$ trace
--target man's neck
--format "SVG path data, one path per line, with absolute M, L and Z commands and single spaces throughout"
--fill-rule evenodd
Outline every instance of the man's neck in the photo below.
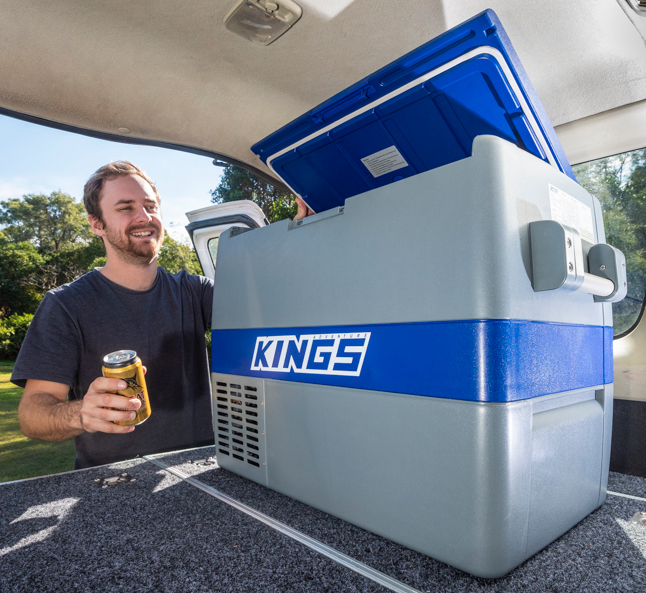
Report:
M 99 270 L 106 278 L 119 285 L 132 290 L 139 291 L 144 291 L 150 289 L 153 285 L 157 276 L 157 259 L 153 260 L 150 264 L 142 265 L 137 265 L 124 261 L 114 255 L 109 257 L 105 266 Z

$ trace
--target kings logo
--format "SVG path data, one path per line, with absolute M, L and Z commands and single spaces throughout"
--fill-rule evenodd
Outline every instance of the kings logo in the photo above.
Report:
M 361 371 L 371 335 L 368 331 L 356 333 L 340 333 L 301 335 L 261 336 L 256 338 L 251 367 L 251 371 L 260 371 L 349 376 L 360 376 Z

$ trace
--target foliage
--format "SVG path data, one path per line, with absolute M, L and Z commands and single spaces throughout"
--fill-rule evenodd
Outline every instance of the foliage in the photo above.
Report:
M 296 215 L 297 209 L 294 195 L 278 188 L 245 169 L 231 165 L 225 168 L 220 183 L 217 188 L 211 191 L 212 202 L 217 204 L 240 200 L 250 200 L 259 205 L 270 223 L 285 219 L 291 219 Z
M 208 329 L 205 335 L 206 339 L 207 359 L 209 362 L 209 367 L 210 365 L 211 358 L 212 340 L 212 336 L 211 329 Z
M 158 264 L 162 267 L 169 273 L 176 273 L 181 270 L 185 270 L 192 274 L 201 274 L 202 272 L 198 259 L 193 249 L 189 246 L 177 241 L 166 235 L 158 259 Z
M 0 319 L 0 359 L 13 359 L 17 356 L 30 323 L 34 314 L 15 314 L 10 316 Z
M 71 196 L 57 191 L 47 196 L 43 194 L 33 194 L 25 195 L 21 199 L 15 198 L 0 202 L 0 224 L 5 225 L 3 232 L 9 240 L 16 242 L 31 242 L 39 248 L 50 251 L 57 251 L 67 248 L 76 243 L 88 242 L 93 236 L 82 204 L 76 202 Z
M 0 233 L 0 317 L 14 313 L 34 312 L 42 296 L 33 284 L 31 280 L 39 270 L 43 263 L 43 258 L 32 243 L 24 242 L 11 242 Z
M 12 242 L 0 234 L 0 317 L 18 313 L 34 312 L 45 293 L 59 285 L 73 281 L 90 269 L 93 261 L 105 252 L 101 240 L 95 237 L 89 242 L 73 244 L 54 252 L 44 248 L 38 249 L 31 241 Z
M 92 261 L 104 252 L 102 243 L 91 231 L 85 216 L 83 205 L 74 201 L 72 197 L 61 192 L 53 192 L 48 196 L 41 194 L 30 194 L 0 202 L 0 224 L 4 225 L 0 237 L 0 317 L 16 314 L 34 312 L 45 292 L 59 285 L 73 281 L 88 270 Z
M 106 265 L 107 261 L 107 256 L 103 255 L 103 256 L 98 257 L 93 260 L 89 268 L 89 270 L 91 270 L 95 268 L 100 268 Z
M 615 319 L 615 335 L 629 329 L 639 314 L 646 289 L 646 149 L 642 149 L 574 166 L 574 170 L 580 184 L 601 201 L 607 242 L 621 250 L 626 256 L 628 283 L 628 294 L 625 300 L 612 306 Z
M 92 269 L 92 263 L 98 257 L 105 254 L 103 243 L 98 237 L 94 237 L 90 242 L 73 246 L 57 252 L 43 252 L 43 264 L 36 274 L 30 279 L 36 289 L 44 295 L 45 292 L 63 284 L 70 283 L 88 271 Z

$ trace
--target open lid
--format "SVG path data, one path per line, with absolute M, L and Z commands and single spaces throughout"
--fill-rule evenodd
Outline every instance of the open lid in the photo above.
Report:
M 495 135 L 511 142 L 549 163 L 573 179 L 574 175 L 552 126 L 499 20 L 492 10 L 487 10 L 416 49 L 354 85 L 252 146 L 263 162 L 316 212 L 344 204 L 347 198 L 470 156 L 474 137 L 484 134 Z

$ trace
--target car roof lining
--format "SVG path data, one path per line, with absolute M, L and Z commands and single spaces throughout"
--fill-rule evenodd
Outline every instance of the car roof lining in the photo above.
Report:
M 240 164 L 273 177 L 250 149 L 253 144 L 350 85 L 453 26 L 489 7 L 497 12 L 555 127 L 646 98 L 646 48 L 643 35 L 619 3 L 551 0 L 520 6 L 513 0 L 403 0 L 397 4 L 378 0 L 299 0 L 304 15 L 292 29 L 268 47 L 255 46 L 225 30 L 222 19 L 235 0 L 192 0 L 189 5 L 178 0 L 101 0 L 61 0 L 53 4 L 34 0 L 0 0 L 3 18 L 0 22 L 0 103 L 4 113 L 111 140 L 176 148 Z M 129 135 L 118 132 L 127 127 Z

